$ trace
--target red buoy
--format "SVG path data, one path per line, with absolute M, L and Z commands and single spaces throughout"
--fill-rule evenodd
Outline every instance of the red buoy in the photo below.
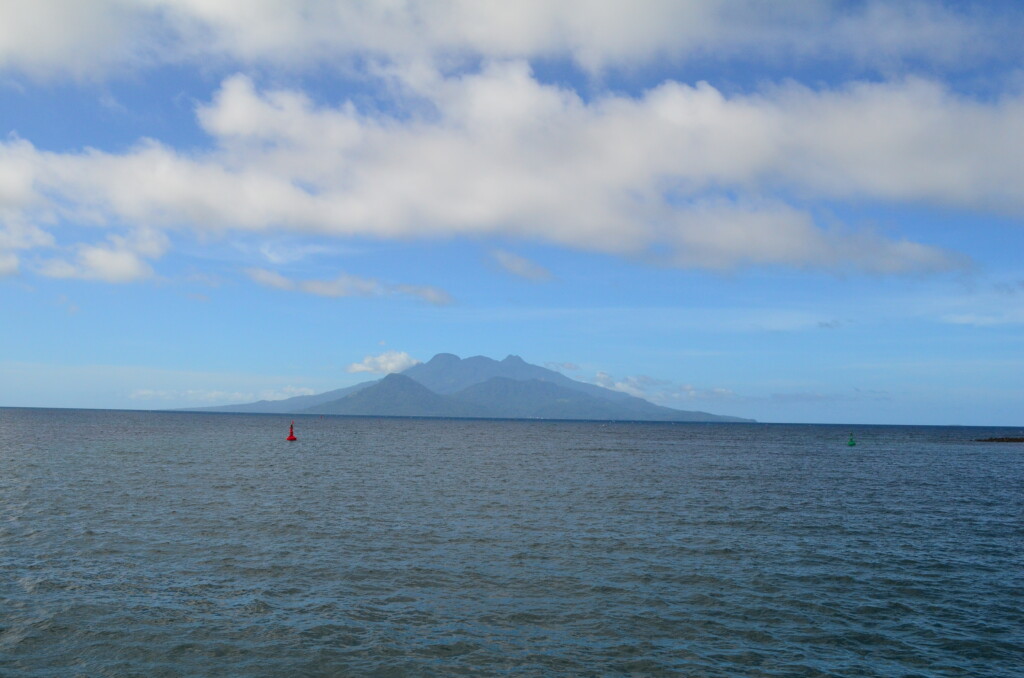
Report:
M 294 434 L 294 421 L 291 422 L 288 438 L 287 436 L 286 440 L 289 441 L 296 441 L 297 439 L 295 435 Z

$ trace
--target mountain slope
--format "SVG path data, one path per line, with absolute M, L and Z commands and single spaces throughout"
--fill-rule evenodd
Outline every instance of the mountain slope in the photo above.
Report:
M 304 409 L 303 413 L 320 414 L 440 417 L 486 417 L 490 414 L 485 408 L 470 402 L 459 401 L 433 392 L 417 382 L 401 374 L 389 374 L 374 385 L 341 398 Z
M 319 394 L 298 396 L 280 400 L 263 400 L 251 403 L 234 405 L 188 408 L 187 411 L 224 412 L 229 413 L 295 413 L 320 404 L 334 401 L 377 384 L 381 380 L 375 380 Z
M 501 417 L 522 418 L 604 420 L 682 421 L 750 421 L 739 418 L 726 417 L 702 412 L 689 412 L 658 406 L 641 399 L 629 396 L 624 401 L 611 401 L 549 382 L 537 380 L 520 381 L 497 377 L 482 383 L 473 385 L 451 397 L 481 405 L 492 411 L 499 412 Z
M 534 379 L 524 381 L 495 377 L 484 382 L 473 385 L 449 397 L 462 401 L 477 403 L 508 418 L 581 419 L 593 419 L 604 420 L 621 418 L 622 411 L 613 403 L 548 382 Z

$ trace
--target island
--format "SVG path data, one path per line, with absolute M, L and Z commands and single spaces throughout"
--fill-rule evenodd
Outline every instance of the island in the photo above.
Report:
M 512 354 L 500 361 L 481 356 L 462 359 L 453 354 L 442 353 L 425 362 L 375 380 L 315 395 L 223 406 L 190 408 L 186 411 L 421 417 L 686 422 L 755 422 L 746 418 L 664 407 L 626 393 L 571 379 L 559 372 L 525 362 L 521 357 Z

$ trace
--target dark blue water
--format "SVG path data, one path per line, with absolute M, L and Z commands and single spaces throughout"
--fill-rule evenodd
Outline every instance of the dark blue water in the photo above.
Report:
M 272 416 L 0 409 L 0 676 L 688 676 L 1021 676 L 1024 663 L 1024 445 L 977 443 L 974 438 L 1022 434 L 1018 429 L 856 427 L 857 447 L 845 446 L 851 429 L 825 426 L 557 423 L 312 417 L 296 419 L 297 444 L 284 441 L 290 419 Z

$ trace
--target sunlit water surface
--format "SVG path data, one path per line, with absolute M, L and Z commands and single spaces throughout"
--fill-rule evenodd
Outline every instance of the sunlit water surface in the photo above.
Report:
M 285 443 L 289 419 L 280 416 L 0 409 L 0 676 L 126 676 L 1014 676 L 1024 671 L 1024 445 L 974 442 L 979 437 L 1022 434 L 1019 429 L 566 423 L 307 417 L 295 420 L 299 442 Z

